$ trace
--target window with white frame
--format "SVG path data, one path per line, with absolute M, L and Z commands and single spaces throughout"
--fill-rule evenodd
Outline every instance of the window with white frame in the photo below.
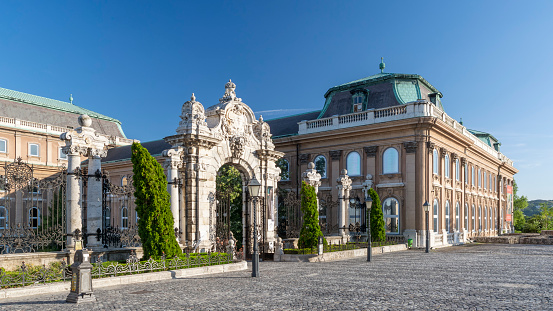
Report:
M 347 171 L 349 176 L 357 176 L 361 175 L 361 158 L 359 153 L 354 151 L 349 153 L 346 159 Z
M 8 219 L 8 214 L 7 210 L 4 206 L 0 206 L 0 229 L 8 229 L 9 224 Z
M 455 216 L 455 229 L 457 232 L 460 231 L 460 206 L 459 202 L 456 203 Z
M 40 145 L 31 143 L 31 144 L 28 145 L 29 149 L 29 156 L 33 156 L 38 157 L 39 155 L 39 146 Z
M 437 233 L 439 228 L 439 203 L 438 199 L 434 199 L 433 210 L 433 231 Z
M 384 151 L 383 156 L 383 174 L 388 174 L 399 173 L 399 156 L 398 151 L 394 148 L 389 148 Z
M 399 229 L 400 225 L 399 212 L 399 201 L 394 198 L 387 198 L 384 202 L 382 206 L 386 233 L 393 234 L 398 234 L 400 233 Z
M 464 229 L 468 231 L 468 204 L 466 203 L 464 207 Z
M 476 209 L 475 211 L 475 206 L 473 203 L 471 212 L 472 222 L 472 230 L 474 233 L 475 229 L 475 224 L 476 226 L 475 219 L 475 215 Z
M 327 174 L 326 175 L 327 169 L 327 163 L 326 158 L 322 155 L 318 155 L 314 160 L 315 168 L 317 171 L 321 176 L 321 178 L 326 178 Z
M 7 140 L 5 139 L 0 139 L 0 153 L 7 153 Z
M 128 229 L 128 208 L 124 206 L 121 209 L 121 228 L 124 229 Z
M 445 174 L 445 176 L 446 178 L 450 178 L 450 163 L 449 156 L 447 153 L 444 158 Z
M 40 212 L 38 208 L 37 207 L 33 207 L 29 209 L 29 226 L 34 229 L 37 229 L 40 225 Z
M 59 159 L 63 160 L 67 160 L 67 153 L 66 155 L 63 151 L 63 149 L 61 146 L 59 149 Z
M 446 231 L 449 233 L 451 231 L 450 216 L 450 202 L 448 201 L 446 201 L 445 206 L 445 219 Z
M 437 149 L 434 149 L 433 152 L 433 173 L 437 175 L 439 175 L 439 157 Z
M 459 159 L 455 159 L 455 170 L 456 174 L 455 172 L 456 180 L 459 181 L 460 181 L 461 174 L 460 173 L 460 164 Z

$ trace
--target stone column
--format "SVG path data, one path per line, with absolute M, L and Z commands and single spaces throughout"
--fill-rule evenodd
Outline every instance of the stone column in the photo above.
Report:
M 308 168 L 302 175 L 302 179 L 308 184 L 314 187 L 315 189 L 316 194 L 318 194 L 318 188 L 321 184 L 320 179 L 321 179 L 321 175 L 319 174 L 315 168 L 315 164 L 313 162 L 309 162 L 308 164 Z
M 182 231 L 180 223 L 180 219 L 179 192 L 179 188 L 182 183 L 180 179 L 178 174 L 178 170 L 182 165 L 182 160 L 181 158 L 183 150 L 182 147 L 177 147 L 172 149 L 168 149 L 163 152 L 163 156 L 168 157 L 168 158 L 165 162 L 165 166 L 167 170 L 168 190 L 171 197 L 170 201 L 171 205 L 171 211 L 173 215 L 174 222 L 173 229 L 177 229 L 179 233 Z M 176 239 L 180 241 L 180 237 Z
M 338 223 L 340 235 L 343 237 L 347 237 L 346 226 L 348 201 L 349 199 L 349 195 L 351 188 L 352 181 L 347 174 L 347 169 L 342 169 L 340 177 L 337 180 L 338 196 L 340 204 L 340 207 L 338 215 Z
M 76 229 L 82 230 L 82 213 L 80 201 L 81 193 L 81 182 L 79 174 L 80 168 L 79 166 L 80 162 L 80 155 L 77 150 L 72 150 L 72 152 L 66 152 L 70 150 L 64 150 L 68 155 L 68 160 L 66 194 L 66 230 L 67 234 L 66 247 L 69 250 L 74 250 L 74 240 L 72 235 Z
M 87 248 L 92 249 L 97 249 L 102 247 L 101 241 L 98 240 L 95 234 L 102 228 L 102 189 L 101 158 L 99 152 L 92 152 L 97 154 L 89 156 L 88 172 L 87 197 L 87 231 L 88 235 L 87 240 Z
M 90 127 L 92 123 L 92 119 L 86 115 L 81 115 L 78 120 L 80 127 L 74 130 L 60 134 L 60 139 L 66 142 L 66 146 L 62 149 L 68 156 L 68 169 L 66 194 L 67 224 L 67 234 L 73 234 L 76 229 L 82 230 L 82 207 L 80 203 L 81 191 L 81 182 L 80 178 L 88 177 L 87 208 L 87 233 L 91 235 L 88 238 L 88 247 L 93 248 L 100 246 L 100 241 L 97 241 L 95 234 L 101 226 L 102 216 L 102 192 L 101 169 L 101 157 L 107 156 L 107 149 L 106 147 L 109 142 L 109 137 L 95 133 L 94 129 Z M 89 157 L 88 176 L 81 176 L 79 168 L 80 160 L 80 155 Z M 67 249 L 74 250 L 75 245 L 72 237 L 68 235 L 67 244 Z M 99 172 L 98 179 L 95 172 Z
M 403 211 L 404 220 L 403 234 L 406 239 L 412 239 L 413 243 L 413 247 L 419 247 L 418 242 L 416 222 L 417 214 L 419 214 L 422 208 L 423 203 L 419 203 L 416 199 L 417 171 L 416 153 L 417 151 L 418 143 L 414 141 L 409 142 L 404 142 L 405 156 L 405 168 L 403 169 L 405 176 L 405 197 Z

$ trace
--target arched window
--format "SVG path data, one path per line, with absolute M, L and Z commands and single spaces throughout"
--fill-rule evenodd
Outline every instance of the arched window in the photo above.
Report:
M 468 204 L 465 204 L 464 211 L 464 229 L 468 231 Z
M 140 218 L 139 217 L 137 211 L 135 211 L 135 225 L 138 226 L 138 222 Z
M 394 148 L 387 148 L 383 154 L 383 174 L 389 174 L 398 173 L 399 171 L 399 158 L 398 151 Z
M 121 179 L 121 186 L 127 186 L 128 184 L 128 177 L 126 176 L 122 176 Z
M 446 228 L 445 228 L 448 233 L 451 231 L 450 220 L 450 202 L 448 201 L 446 201 L 445 208 L 445 216 Z
M 457 232 L 460 231 L 460 206 L 459 202 L 456 203 L 455 216 L 455 229 Z
M 317 171 L 321 176 L 321 178 L 326 178 L 327 164 L 326 158 L 322 155 L 318 155 L 314 160 L 315 168 Z
M 121 229 L 128 229 L 128 208 L 124 206 L 121 209 Z
M 458 182 L 460 179 L 460 166 L 459 159 L 455 159 L 455 178 Z
M 433 152 L 433 173 L 437 175 L 439 175 L 439 157 L 437 149 L 434 149 Z
M 0 206 L 0 229 L 8 229 L 9 224 L 8 219 L 8 215 L 7 210 L 4 206 Z
M 361 175 L 361 160 L 360 156 L 358 152 L 353 151 L 348 154 L 346 161 L 347 167 L 347 171 L 349 176 L 357 176 Z
M 433 210 L 433 228 L 434 232 L 438 233 L 439 225 L 439 204 L 438 199 L 434 199 Z
M 399 217 L 399 203 L 397 199 L 393 198 L 387 198 L 384 202 L 382 206 L 383 210 L 384 220 L 386 231 L 386 233 L 395 234 L 399 234 L 399 228 L 400 224 Z
M 465 165 L 464 178 L 465 184 L 468 184 L 469 181 L 468 176 L 468 165 L 465 161 Z
M 276 166 L 281 169 L 280 175 L 281 181 L 289 181 L 289 164 L 288 160 L 282 158 L 276 161 Z
M 445 176 L 446 178 L 450 178 L 450 163 L 449 156 L 447 153 L 444 158 L 445 174 Z
M 479 167 L 478 172 L 478 187 L 481 188 L 482 184 L 482 179 L 481 170 Z
M 475 167 L 473 166 L 470 167 L 472 168 L 471 175 L 472 182 L 471 185 L 474 186 L 475 186 Z
M 111 226 L 111 210 L 109 207 L 105 207 L 103 211 L 103 218 L 104 228 L 112 227 Z
M 472 230 L 474 233 L 475 229 L 475 206 L 473 203 L 472 207 L 472 211 L 471 209 L 472 215 L 471 213 L 472 221 Z
M 29 226 L 34 229 L 37 229 L 40 225 L 40 212 L 38 208 L 37 207 L 33 207 L 29 209 Z

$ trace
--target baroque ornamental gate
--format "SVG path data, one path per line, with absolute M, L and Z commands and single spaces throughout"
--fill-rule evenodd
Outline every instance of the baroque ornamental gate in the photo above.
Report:
M 0 177 L 0 254 L 42 251 L 59 251 L 65 247 L 66 224 L 66 177 L 67 171 L 61 167 L 59 172 L 40 180 L 34 177 L 34 168 L 25 163 L 19 157 L 15 162 L 7 164 L 3 167 L 3 173 Z
M 279 217 L 278 230 L 278 234 L 282 239 L 291 238 L 299 238 L 299 236 L 303 222 L 301 210 L 301 198 L 295 191 L 279 190 L 278 194 L 279 196 L 279 209 L 278 213 Z

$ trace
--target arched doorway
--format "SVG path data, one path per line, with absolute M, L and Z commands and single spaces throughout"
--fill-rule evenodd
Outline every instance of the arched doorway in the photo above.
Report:
M 206 251 L 214 248 L 219 234 L 219 242 L 225 239 L 224 230 L 228 236 L 232 225 L 232 205 L 225 216 L 225 208 L 220 199 L 224 199 L 224 192 L 217 189 L 217 178 L 222 167 L 231 166 L 240 172 L 242 183 L 242 241 L 246 254 L 250 253 L 253 223 L 253 201 L 247 198 L 246 187 L 251 179 L 255 177 L 262 185 L 262 194 L 257 207 L 257 226 L 263 239 L 260 243 L 260 250 L 267 253 L 274 252 L 276 205 L 274 192 L 280 171 L 274 162 L 284 154 L 274 150 L 269 126 L 262 118 L 256 119 L 253 111 L 236 96 L 234 83 L 230 81 L 225 86 L 225 92 L 219 103 L 206 109 L 196 99 L 194 95 L 182 107 L 181 119 L 175 135 L 164 138 L 173 147 L 163 153 L 169 157 L 170 165 L 169 179 L 181 178 L 183 190 L 179 200 L 172 200 L 172 212 L 179 215 L 175 225 L 179 227 L 180 241 L 184 246 L 195 251 Z

